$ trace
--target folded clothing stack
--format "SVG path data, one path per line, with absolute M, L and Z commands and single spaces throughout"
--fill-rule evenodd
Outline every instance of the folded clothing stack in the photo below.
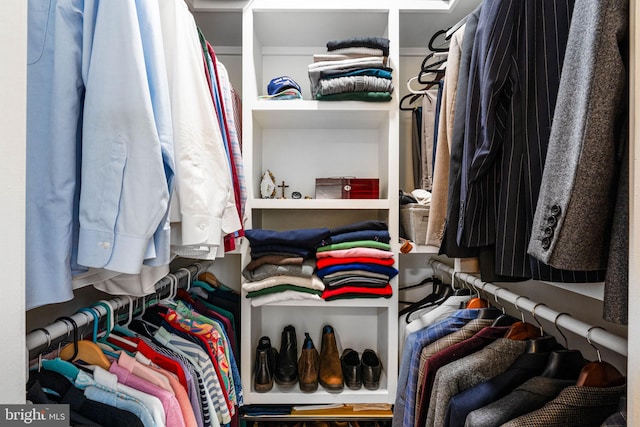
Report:
M 244 268 L 242 273 L 245 280 L 242 286 L 251 300 L 252 306 L 259 306 L 277 301 L 299 299 L 321 299 L 321 295 L 324 289 L 324 283 L 314 275 L 315 261 L 315 248 L 330 236 L 330 230 L 326 228 L 309 228 L 296 230 L 280 231 L 256 229 L 246 230 L 245 234 L 251 246 L 251 262 Z
M 329 238 L 323 241 L 321 246 L 316 250 L 317 266 L 317 275 L 326 286 L 321 298 L 331 300 L 349 298 L 366 298 L 391 297 L 392 289 L 389 281 L 398 274 L 398 270 L 393 267 L 394 260 L 390 245 L 390 237 L 387 224 L 382 221 L 363 221 L 331 230 Z
M 392 68 L 388 67 L 389 39 L 381 37 L 358 37 L 347 39 L 327 42 L 328 53 L 314 55 L 314 62 L 307 67 L 311 84 L 311 92 L 313 99 L 322 100 L 350 100 L 373 101 L 389 101 L 393 92 L 392 79 Z

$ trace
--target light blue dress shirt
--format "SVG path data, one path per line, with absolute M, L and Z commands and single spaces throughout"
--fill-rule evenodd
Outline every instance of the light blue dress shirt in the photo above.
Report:
M 72 249 L 74 226 L 77 222 L 77 200 L 79 165 L 79 120 L 84 86 L 80 70 L 82 58 L 82 13 L 78 5 L 82 1 L 66 0 L 29 0 L 28 7 L 27 125 L 26 216 L 26 308 L 31 309 L 39 306 L 66 301 L 73 298 L 71 279 Z
M 167 212 L 174 171 L 172 128 L 167 80 L 157 1 L 118 2 L 95 0 L 29 0 L 28 36 L 26 250 L 27 309 L 73 298 L 71 275 L 89 267 L 102 268 L 125 273 L 138 274 L 145 258 L 152 265 L 169 262 L 169 231 Z
M 159 36 L 157 17 L 151 16 L 151 2 L 119 2 L 100 0 L 89 0 L 84 2 L 82 37 L 82 74 L 86 89 L 83 109 L 81 188 L 80 195 L 78 261 L 81 265 L 133 274 L 139 273 L 151 239 L 165 217 L 168 208 L 169 192 L 163 159 L 162 143 L 167 141 L 170 134 L 165 122 L 156 120 L 155 113 L 160 107 L 153 100 L 158 86 L 155 79 L 150 85 L 146 61 L 149 55 L 158 55 L 157 46 L 148 40 Z M 152 43 L 155 49 L 148 48 Z

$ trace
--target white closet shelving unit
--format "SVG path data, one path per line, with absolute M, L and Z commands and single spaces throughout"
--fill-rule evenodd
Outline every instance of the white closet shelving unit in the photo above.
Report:
M 388 222 L 393 242 L 397 242 L 398 218 L 397 198 L 398 179 L 395 167 L 398 161 L 398 99 L 384 103 L 350 102 L 320 102 L 311 99 L 308 71 L 314 53 L 326 53 L 326 42 L 357 36 L 382 36 L 390 39 L 390 67 L 397 68 L 399 63 L 398 38 L 398 11 L 362 2 L 329 1 L 320 3 L 256 0 L 244 9 L 242 26 L 243 76 L 243 153 L 249 192 L 246 227 L 281 230 L 335 226 L 366 219 L 380 219 Z M 397 338 L 397 295 L 389 299 L 353 299 L 334 301 L 285 302 L 253 308 L 247 298 L 242 300 L 242 374 L 245 402 L 252 404 L 394 402 L 397 366 L 395 345 Z M 380 388 L 374 391 L 345 389 L 338 393 L 328 392 L 321 387 L 315 393 L 302 393 L 298 387 L 282 388 L 277 385 L 267 393 L 255 393 L 252 384 L 252 371 L 256 344 L 262 335 L 270 336 L 273 347 L 279 348 L 281 332 L 289 324 L 295 326 L 299 345 L 303 342 L 305 332 L 309 333 L 320 351 L 322 326 L 329 324 L 335 328 L 339 350 L 350 347 L 360 351 L 370 347 L 379 354 L 384 368 Z M 316 177 L 354 176 L 361 178 L 378 178 L 380 183 L 380 199 L 348 200 L 291 199 L 291 191 L 298 191 L 304 196 L 314 197 Z M 304 100 L 277 101 L 260 99 L 271 79 L 283 75 L 293 78 L 302 87 Z M 277 184 L 287 183 L 286 199 L 261 199 L 259 185 L 262 174 L 268 169 L 274 174 Z M 245 245 L 242 251 L 242 266 L 249 262 L 249 248 Z M 397 254 L 398 244 L 393 243 L 393 249 Z M 397 278 L 391 284 L 397 290 Z

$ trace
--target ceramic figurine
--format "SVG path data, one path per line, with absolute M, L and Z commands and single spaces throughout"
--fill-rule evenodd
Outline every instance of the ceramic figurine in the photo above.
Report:
M 276 194 L 276 189 L 275 178 L 273 174 L 268 170 L 263 173 L 260 185 L 260 189 L 261 197 L 269 199 L 275 198 Z

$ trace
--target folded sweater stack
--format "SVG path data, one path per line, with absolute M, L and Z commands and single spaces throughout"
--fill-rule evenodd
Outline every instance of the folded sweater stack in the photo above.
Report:
M 388 67 L 389 39 L 378 37 L 358 37 L 354 38 L 327 42 L 328 53 L 314 55 L 314 63 L 308 66 L 312 97 L 318 100 L 348 100 L 375 101 L 389 101 L 393 92 L 392 79 L 392 68 Z
M 381 221 L 364 221 L 338 228 L 332 229 L 330 237 L 318 248 L 316 253 L 317 263 L 317 275 L 323 282 L 326 287 L 321 297 L 326 300 L 331 300 L 349 298 L 368 298 L 389 297 L 393 294 L 389 281 L 398 274 L 398 270 L 393 267 L 394 263 L 393 254 L 390 249 L 390 237 L 386 223 Z
M 251 262 L 244 268 L 242 273 L 245 281 L 242 285 L 243 289 L 247 292 L 246 296 L 251 299 L 252 306 L 259 306 L 278 301 L 304 299 L 320 299 L 325 285 L 314 275 L 315 261 L 315 249 L 325 239 L 329 238 L 330 232 L 328 228 L 315 228 L 283 231 L 265 230 L 258 229 L 246 230 L 246 235 L 251 247 Z

